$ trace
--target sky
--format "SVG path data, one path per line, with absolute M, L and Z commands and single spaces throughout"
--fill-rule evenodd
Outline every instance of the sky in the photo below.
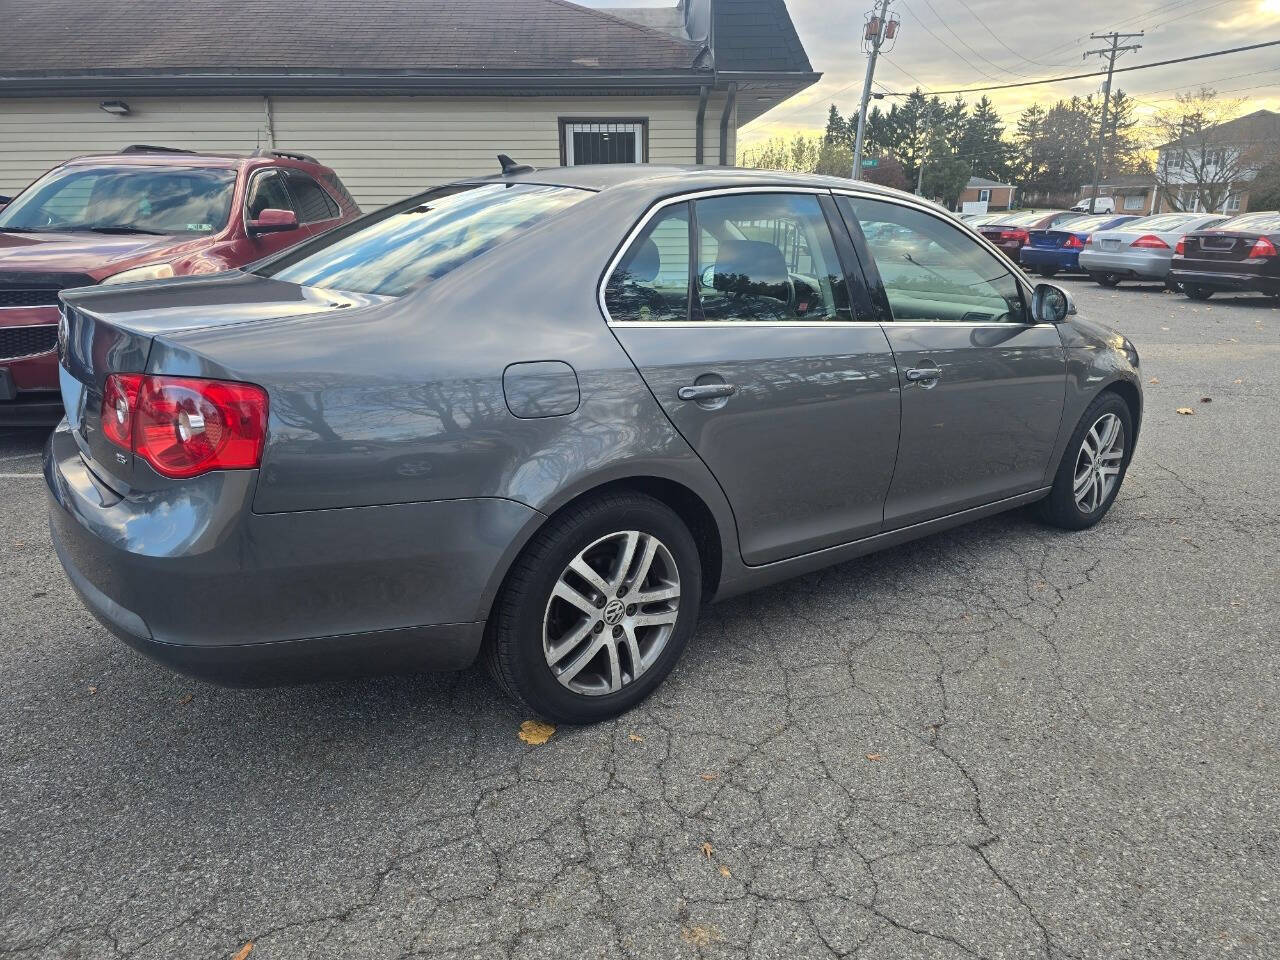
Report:
M 1280 38 L 1280 0 L 904 0 L 891 0 L 890 14 L 902 20 L 897 39 L 883 50 L 876 69 L 877 91 L 907 92 L 919 86 L 926 91 L 1014 82 L 1103 69 L 1105 60 L 1081 55 L 1102 45 L 1089 33 L 1145 31 L 1145 36 L 1125 42 L 1142 44 L 1142 49 L 1119 57 L 1117 68 Z M 777 136 L 822 131 L 831 102 L 846 116 L 856 115 L 867 62 L 860 43 L 865 16 L 873 0 L 787 0 L 789 11 L 815 70 L 824 73 L 821 81 L 740 129 L 739 140 L 743 147 Z M 1169 107 L 1176 93 L 1209 84 L 1226 97 L 1244 99 L 1242 112 L 1263 108 L 1280 110 L 1280 46 L 1116 76 L 1114 86 L 1135 97 L 1140 115 Z M 1025 106 L 1101 91 L 1101 78 L 987 92 L 1010 127 Z M 582 0 L 591 7 L 665 5 L 664 0 Z M 878 104 L 885 109 L 893 101 L 887 97 Z M 971 103 L 983 94 L 964 94 Z

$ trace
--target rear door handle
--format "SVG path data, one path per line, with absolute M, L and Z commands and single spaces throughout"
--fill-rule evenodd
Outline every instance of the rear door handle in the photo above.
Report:
M 905 376 L 908 381 L 924 381 L 935 380 L 940 377 L 942 372 L 940 368 L 936 367 L 926 367 L 924 368 L 910 368 L 905 371 Z
M 679 388 L 677 392 L 678 398 L 683 401 L 702 401 L 729 397 L 736 393 L 736 385 L 724 383 L 710 383 L 706 384 L 685 385 Z

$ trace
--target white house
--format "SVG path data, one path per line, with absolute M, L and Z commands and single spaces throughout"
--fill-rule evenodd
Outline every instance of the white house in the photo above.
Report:
M 1238 213 L 1248 209 L 1248 188 L 1261 165 L 1280 157 L 1280 112 L 1259 110 L 1225 123 L 1192 132 L 1159 147 L 1155 175 L 1160 188 L 1158 212 L 1173 210 Z
M 42 0 L 4 19 L 0 49 L 0 194 L 13 194 L 55 164 L 75 155 L 143 143 L 238 153 L 269 146 L 304 151 L 333 167 L 365 208 L 396 200 L 427 185 L 495 169 L 499 151 L 534 166 L 596 162 L 733 163 L 737 128 L 817 81 L 783 0 L 681 0 L 676 7 L 598 10 L 559 0 L 316 0 L 293 4 L 261 0 Z

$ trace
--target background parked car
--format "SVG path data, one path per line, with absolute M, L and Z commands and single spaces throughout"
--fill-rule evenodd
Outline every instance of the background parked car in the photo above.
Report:
M 1280 211 L 1258 211 L 1244 214 L 1216 225 L 1210 229 L 1189 233 L 1177 243 L 1171 263 L 1170 277 L 1182 286 L 1183 292 L 1192 299 L 1205 300 L 1218 291 L 1254 291 L 1280 298 Z
M 1187 233 L 1218 224 L 1227 219 L 1223 214 L 1179 212 L 1140 218 L 1113 229 L 1095 231 L 1086 242 L 1085 249 L 1079 252 L 1079 265 L 1101 286 L 1114 287 L 1124 279 L 1167 282 L 1174 249 L 1180 239 Z
M 1047 278 L 1059 272 L 1076 272 L 1080 270 L 1079 255 L 1095 230 L 1108 229 L 1136 219 L 1134 215 L 1116 216 L 1105 214 L 1078 217 L 1065 222 L 1058 228 L 1035 229 L 1028 231 L 1028 242 L 1021 247 L 1018 259 L 1021 264 Z
M 978 231 L 997 246 L 1017 264 L 1020 248 L 1029 241 L 1028 230 L 1052 227 L 1082 216 L 1077 212 L 1061 210 L 1022 210 L 1009 213 L 981 226 Z
M 333 171 L 304 154 L 270 151 L 249 157 L 201 154 L 179 149 L 136 145 L 112 154 L 79 157 L 60 165 L 30 185 L 0 211 L 0 424 L 50 425 L 61 417 L 56 350 L 59 291 L 66 288 L 218 272 L 250 263 L 359 216 L 360 210 Z

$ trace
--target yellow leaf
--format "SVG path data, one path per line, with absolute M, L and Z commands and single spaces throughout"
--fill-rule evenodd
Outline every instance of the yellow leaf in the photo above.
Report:
M 1244 383 L 1243 379 L 1236 379 L 1232 382 L 1237 385 L 1242 384 Z
M 556 731 L 556 726 L 539 721 L 529 720 L 522 723 L 518 735 L 519 739 L 532 745 L 541 745 L 546 743 Z
M 708 842 L 703 841 L 700 849 L 703 855 L 710 860 L 714 855 L 715 851 L 712 845 Z
M 719 778 L 719 774 L 712 772 L 706 772 L 701 775 L 701 779 L 705 781 L 713 781 Z
M 1193 408 L 1187 407 L 1180 407 L 1176 409 L 1176 413 L 1180 415 L 1185 415 L 1187 416 L 1194 415 L 1194 411 Z
M 644 738 L 638 735 L 634 734 L 628 734 L 628 740 L 634 743 L 639 743 L 644 742 Z
M 1152 377 L 1148 380 L 1150 384 L 1157 384 L 1161 381 L 1156 377 Z
M 730 869 L 726 866 L 722 865 L 719 867 L 719 871 L 722 876 L 729 879 L 732 875 Z
M 695 924 L 682 927 L 682 938 L 688 943 L 696 947 L 704 947 L 722 939 L 720 932 L 714 927 L 708 924 Z
M 868 753 L 864 756 L 866 756 L 867 761 L 878 762 L 882 760 L 882 754 L 878 753 Z
M 178 700 L 178 705 L 186 705 L 192 702 L 193 698 L 193 694 L 188 693 L 182 697 Z
M 96 694 L 97 687 L 91 684 L 88 688 L 88 694 L 92 695 Z
M 253 941 L 249 941 L 238 951 L 232 956 L 231 960 L 246 960 L 252 952 L 254 948 L 254 944 Z

